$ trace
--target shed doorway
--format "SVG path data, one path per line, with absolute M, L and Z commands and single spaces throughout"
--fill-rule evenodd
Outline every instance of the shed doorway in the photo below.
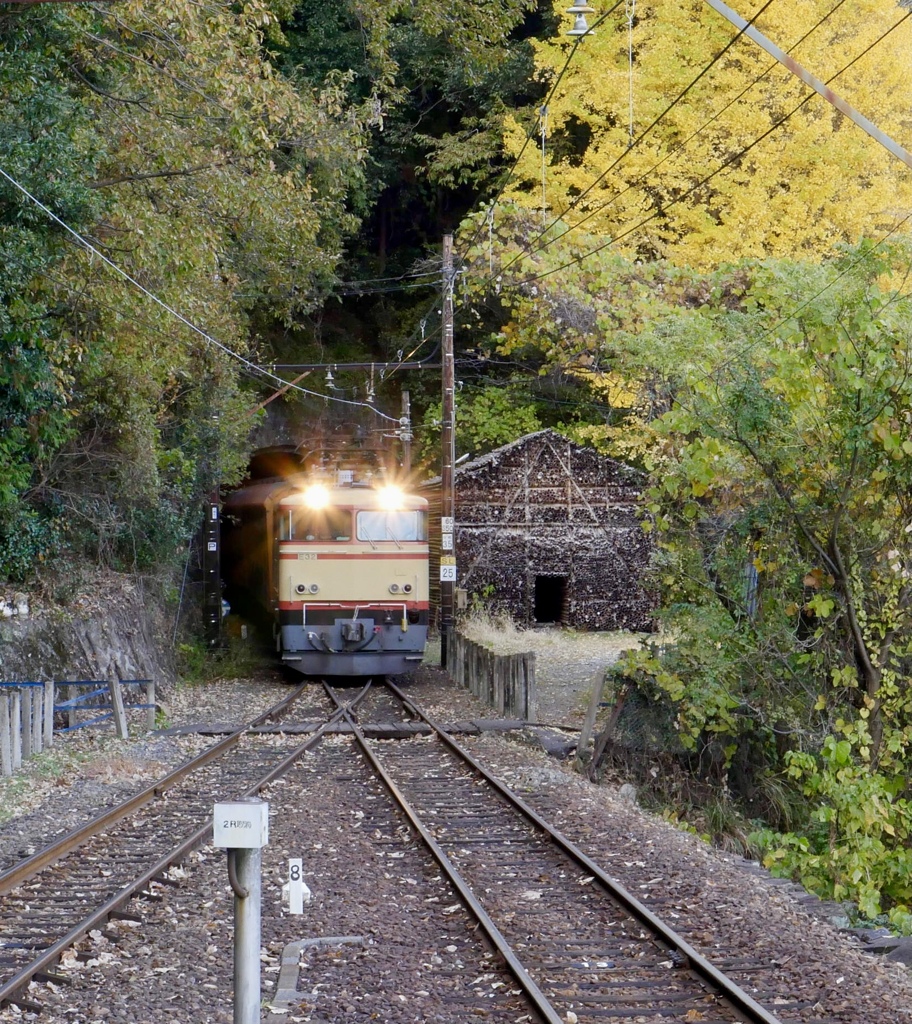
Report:
M 533 618 L 536 623 L 560 623 L 566 620 L 568 608 L 568 576 L 547 575 L 549 576 L 535 576 Z

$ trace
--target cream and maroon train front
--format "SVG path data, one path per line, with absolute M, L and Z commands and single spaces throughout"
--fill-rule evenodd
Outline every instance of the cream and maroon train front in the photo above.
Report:
M 427 502 L 392 485 L 364 485 L 351 481 L 340 483 L 303 475 L 235 491 L 226 501 L 226 510 L 240 525 L 232 552 L 248 595 L 272 613 L 277 648 L 283 661 L 301 674 L 319 676 L 394 675 L 412 671 L 421 663 L 427 639 L 429 608 Z

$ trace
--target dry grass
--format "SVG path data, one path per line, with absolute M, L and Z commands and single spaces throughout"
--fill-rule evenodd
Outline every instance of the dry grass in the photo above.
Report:
M 470 639 L 498 653 L 508 654 L 532 651 L 544 657 L 552 656 L 559 660 L 577 661 L 590 659 L 612 661 L 623 651 L 639 646 L 642 635 L 621 630 L 610 632 L 583 632 L 558 626 L 546 626 L 527 629 L 516 624 L 507 613 L 492 613 L 481 609 L 473 611 L 460 621 L 460 630 Z
M 517 624 L 507 615 L 490 613 L 480 608 L 460 620 L 460 630 L 473 641 L 498 654 L 534 652 L 536 660 L 536 689 L 540 720 L 554 723 L 559 722 L 578 726 L 582 721 L 595 683 L 624 650 L 635 648 L 641 643 L 642 635 L 625 631 L 603 632 L 584 632 L 553 626 L 525 629 Z
M 530 645 L 531 632 L 517 625 L 507 612 L 492 613 L 484 609 L 475 609 L 459 622 L 460 631 L 471 640 L 500 654 L 521 653 L 533 649 Z

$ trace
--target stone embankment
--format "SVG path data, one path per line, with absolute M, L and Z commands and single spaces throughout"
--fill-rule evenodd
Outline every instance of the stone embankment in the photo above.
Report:
M 160 686 L 174 680 L 172 641 L 159 585 L 142 578 L 108 574 L 99 576 L 79 587 L 80 594 L 61 605 L 37 595 L 0 589 L 0 681 L 6 681 L 121 678 L 154 678 Z

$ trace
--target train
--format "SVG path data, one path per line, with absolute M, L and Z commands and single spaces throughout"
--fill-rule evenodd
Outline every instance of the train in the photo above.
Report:
M 427 642 L 429 609 L 427 501 L 390 482 L 344 470 L 333 474 L 303 472 L 251 483 L 230 493 L 223 502 L 223 558 L 227 597 L 233 611 L 270 629 L 281 662 L 301 675 L 317 677 L 403 675 L 420 666 Z

